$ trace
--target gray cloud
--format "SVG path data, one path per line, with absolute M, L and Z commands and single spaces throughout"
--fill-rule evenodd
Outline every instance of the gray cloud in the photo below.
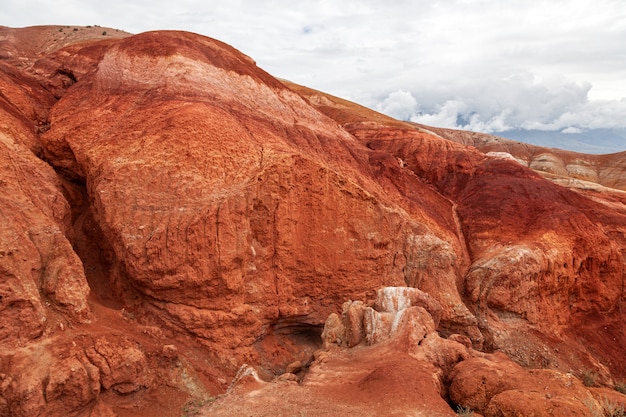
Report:
M 6 0 L 3 25 L 22 26 L 41 24 L 97 24 L 135 32 L 158 29 L 177 29 L 193 31 L 227 42 L 254 58 L 260 66 L 272 74 L 355 101 L 402 119 L 407 118 L 429 124 L 492 132 L 513 129 L 563 130 L 570 132 L 597 128 L 626 127 L 626 45 L 626 9 L 619 0 L 557 0 L 549 2 L 534 0 L 512 0 L 505 2 L 493 0 L 392 0 L 385 2 L 370 0 L 306 0 L 295 2 L 284 0 L 231 0 L 227 2 L 204 2 L 191 0 L 151 1 Z

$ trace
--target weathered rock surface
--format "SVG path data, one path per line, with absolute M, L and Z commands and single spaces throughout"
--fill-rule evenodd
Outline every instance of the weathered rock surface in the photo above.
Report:
M 252 363 L 263 382 L 289 370 L 279 385 L 257 381 L 232 394 L 272 410 L 271 392 L 294 392 L 286 404 L 298 408 L 303 390 L 314 396 L 320 415 L 346 415 L 345 401 L 358 397 L 365 415 L 382 404 L 404 416 L 411 407 L 427 415 L 454 413 L 446 401 L 476 397 L 461 390 L 464 363 L 476 365 L 474 374 L 514 370 L 510 389 L 483 395 L 473 406 L 487 415 L 516 415 L 521 400 L 545 410 L 527 381 L 535 377 L 551 389 L 547 404 L 578 415 L 586 404 L 571 400 L 576 394 L 600 403 L 577 383 L 564 388 L 565 375 L 595 372 L 598 385 L 610 386 L 626 377 L 626 360 L 621 353 L 626 340 L 622 314 L 626 251 L 626 196 L 621 155 L 589 156 L 523 146 L 400 122 L 342 100 L 278 80 L 258 68 L 251 59 L 219 41 L 184 32 L 153 32 L 132 36 L 98 28 L 56 28 L 0 29 L 0 347 L 0 415 L 178 415 L 188 397 L 203 402 L 209 395 L 224 391 L 242 362 Z M 505 352 L 515 363 L 498 355 L 482 355 L 479 350 Z M 313 357 L 322 343 L 329 350 Z
M 516 160 L 521 164 L 535 170 L 549 178 L 565 178 L 569 180 L 580 180 L 619 190 L 626 191 L 626 162 L 624 152 L 604 155 L 591 155 L 557 149 L 540 147 L 481 133 L 454 130 L 417 125 L 422 129 L 426 129 L 444 138 L 460 143 L 473 146 L 485 153 Z
M 110 39 L 115 39 L 130 36 L 130 33 L 115 29 L 97 26 L 73 26 L 51 25 L 49 26 L 35 26 L 24 28 L 16 28 L 0 26 L 0 60 L 7 62 L 16 67 L 28 69 L 39 59 L 55 52 L 64 47 L 95 40 L 100 41 Z
M 458 236 L 466 246 L 465 260 L 455 283 L 465 297 L 464 302 L 475 315 L 487 348 L 504 350 L 525 366 L 548 366 L 567 371 L 589 367 L 605 373 L 607 364 L 615 376 L 621 378 L 625 370 L 621 360 L 605 353 L 616 350 L 624 340 L 620 326 L 623 295 L 621 284 L 625 275 L 625 213 L 619 189 L 608 193 L 598 192 L 590 199 L 588 193 L 575 192 L 553 184 L 510 158 L 490 157 L 474 149 L 443 140 L 429 130 L 378 116 L 370 118 L 371 111 L 303 87 L 292 86 L 324 113 L 334 118 L 369 148 L 395 156 L 400 166 L 411 171 L 453 202 L 452 208 L 459 227 Z M 447 303 L 441 293 L 428 282 L 417 281 L 417 286 L 438 300 L 444 308 L 443 323 L 455 306 Z M 596 336 L 605 332 L 604 327 L 613 330 L 600 342 Z M 590 342 L 595 354 L 589 355 Z
M 432 211 L 432 200 L 404 208 L 398 204 L 407 198 L 395 189 L 386 189 L 376 182 L 368 159 L 377 157 L 382 165 L 389 156 L 373 154 L 331 120 L 311 108 L 302 98 L 254 66 L 251 60 L 219 42 L 188 33 L 145 33 L 119 42 L 105 53 L 94 71 L 88 72 L 56 103 L 51 116 L 51 128 L 43 137 L 47 158 L 74 178 L 85 179 L 98 223 L 113 252 L 113 278 L 120 297 L 136 292 L 145 303 L 136 308 L 148 311 L 204 340 L 214 351 L 233 351 L 241 359 L 254 355 L 253 344 L 273 328 L 309 326 L 312 333 L 344 299 L 361 296 L 383 284 L 402 284 L 418 275 L 444 276 L 453 285 L 455 277 L 455 262 L 461 251 L 452 231 L 438 224 L 441 214 Z M 451 203 L 428 190 L 434 202 L 447 207 Z M 449 288 L 451 301 L 463 305 L 454 287 Z M 87 122 L 83 116 L 86 111 L 93 115 Z M 424 249 L 434 253 L 425 257 Z
M 34 155 L 40 147 L 34 126 L 45 116 L 45 105 L 53 102 L 48 93 L 32 80 L 9 70 L 0 76 L 0 89 L 4 91 L 0 109 L 0 209 L 3 217 L 0 226 L 0 272 L 2 276 L 0 287 L 0 311 L 2 315 L 3 325 L 0 329 L 0 341 L 8 346 L 20 345 L 41 336 L 46 331 L 48 317 L 54 311 L 62 313 L 67 320 L 84 322 L 90 319 L 87 297 L 89 291 L 80 259 L 74 252 L 68 239 L 71 232 L 70 208 L 62 193 L 61 183 L 52 168 Z
M 349 349 L 345 343 L 349 328 L 358 326 L 354 316 L 343 316 L 343 325 L 339 327 L 334 314 L 327 320 L 324 334 L 332 338 L 325 340 L 326 350 L 317 351 L 309 371 L 299 385 L 293 382 L 293 374 L 268 384 L 261 381 L 251 368 L 243 368 L 251 375 L 238 381 L 225 395 L 200 411 L 202 416 L 242 415 L 259 416 L 272 412 L 279 415 L 305 414 L 315 416 L 338 415 L 396 415 L 437 416 L 456 415 L 454 410 L 469 410 L 486 417 L 543 416 L 576 416 L 615 415 L 626 400 L 626 395 L 608 389 L 588 388 L 574 374 L 545 369 L 526 370 L 502 353 L 484 354 L 450 338 L 444 340 L 435 331 L 433 319 L 427 311 L 412 301 L 408 294 L 424 299 L 427 295 L 414 288 L 388 288 L 379 289 L 377 300 L 367 307 L 350 310 L 347 305 L 363 305 L 359 301 L 345 303 L 344 311 L 360 311 L 360 332 L 363 336 L 361 343 Z M 387 316 L 375 326 L 370 323 L 371 312 Z M 337 333 L 343 328 L 344 335 Z
M 328 416 L 332 415 L 451 416 L 456 414 L 445 400 L 444 374 L 451 369 L 449 365 L 469 356 L 469 349 L 457 342 L 442 339 L 436 334 L 433 318 L 422 305 L 432 307 L 434 311 L 440 311 L 440 307 L 424 293 L 415 288 L 385 287 L 377 291 L 377 296 L 368 307 L 361 301 L 351 301 L 344 304 L 343 324 L 339 326 L 333 313 L 326 322 L 324 333 L 326 349 L 317 351 L 313 362 L 300 384 L 286 382 L 283 378 L 271 383 L 265 383 L 257 379 L 235 385 L 227 394 L 202 410 L 200 415 L 211 416 L 241 415 L 260 416 L 271 412 L 277 415 L 294 415 Z M 361 341 L 347 348 L 353 343 L 355 334 L 362 334 Z
M 503 355 L 496 354 L 472 358 L 457 364 L 449 376 L 451 382 L 449 390 L 451 400 L 480 413 L 487 417 L 547 415 L 562 416 L 579 416 L 602 415 L 609 403 L 598 400 L 582 382 L 570 373 L 565 374 L 557 371 L 544 369 L 526 370 Z M 626 396 L 616 393 L 622 403 Z

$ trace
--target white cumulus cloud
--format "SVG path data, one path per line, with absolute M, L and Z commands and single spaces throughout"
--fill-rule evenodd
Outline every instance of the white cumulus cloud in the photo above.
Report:
M 411 118 L 411 121 L 428 125 L 440 127 L 453 128 L 458 126 L 457 122 L 460 115 L 465 114 L 467 107 L 464 102 L 454 99 L 456 100 L 449 100 L 441 105 L 435 105 L 435 112 L 416 115 Z
M 419 107 L 417 101 L 410 92 L 403 90 L 398 90 L 389 94 L 385 100 L 377 105 L 376 104 L 376 109 L 382 113 L 401 120 L 408 120 L 417 113 Z

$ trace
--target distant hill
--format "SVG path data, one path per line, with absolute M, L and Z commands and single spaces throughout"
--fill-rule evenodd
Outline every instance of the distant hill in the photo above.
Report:
M 591 154 L 604 154 L 620 152 L 626 150 L 626 129 L 597 129 L 587 130 L 580 133 L 563 133 L 558 131 L 525 130 L 519 129 L 494 133 L 494 135 L 527 143 L 545 147 L 556 148 Z

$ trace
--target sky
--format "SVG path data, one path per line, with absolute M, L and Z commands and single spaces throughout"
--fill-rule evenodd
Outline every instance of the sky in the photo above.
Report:
M 187 30 L 215 38 L 232 45 L 254 59 L 260 67 L 273 75 L 353 101 L 398 118 L 440 127 L 460 128 L 488 133 L 528 129 L 577 134 L 592 129 L 626 128 L 626 5 L 620 0 L 375 0 L 218 0 L 208 1 L 186 0 L 1 0 L 0 25 L 19 27 L 44 24 L 97 25 L 119 29 L 134 33 L 162 29 Z

